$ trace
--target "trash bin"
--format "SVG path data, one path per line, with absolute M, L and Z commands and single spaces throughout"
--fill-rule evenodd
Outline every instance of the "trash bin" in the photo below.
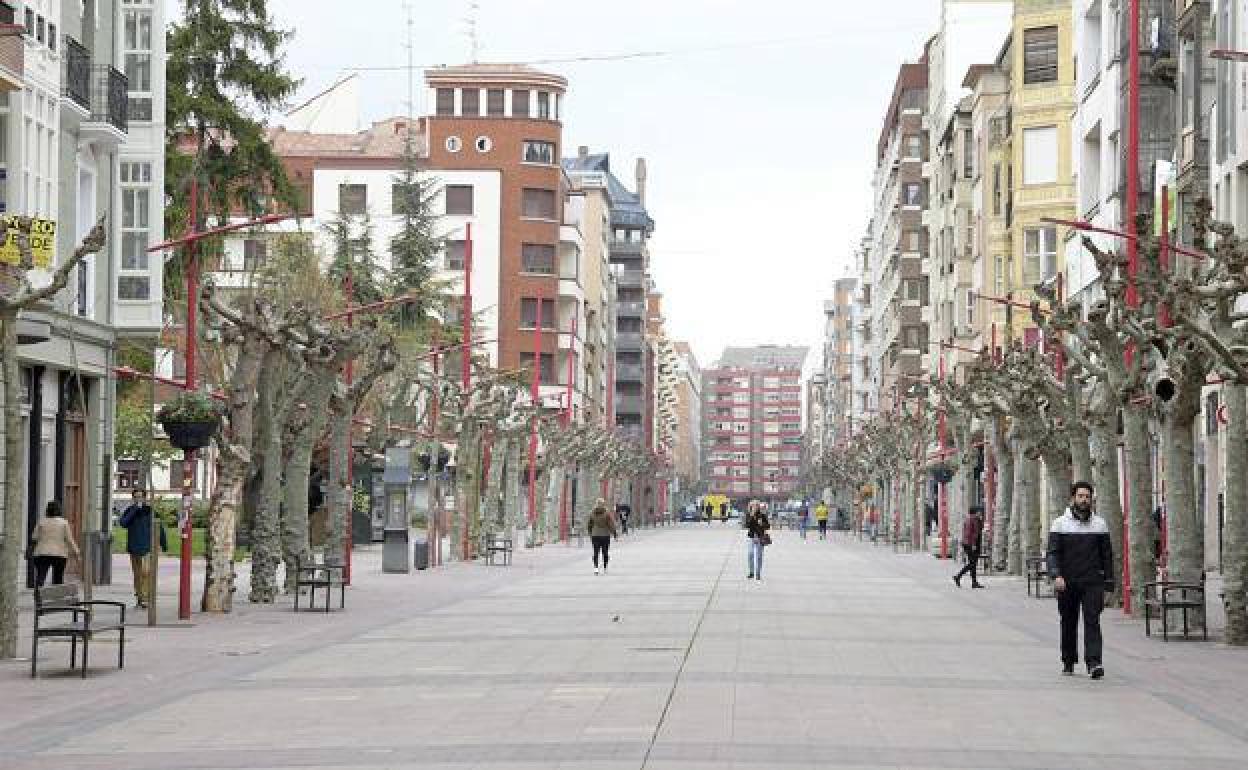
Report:
M 369 512 L 353 511 L 352 516 L 352 535 L 353 545 L 358 546 L 371 544 L 373 541 L 373 530 L 371 517 Z
M 428 568 L 429 564 L 429 544 L 427 539 L 416 539 L 413 544 L 413 566 L 418 570 L 423 570 Z
M 111 550 L 112 536 L 111 532 L 86 532 L 86 546 L 89 551 L 93 585 L 111 585 L 111 569 L 112 559 Z

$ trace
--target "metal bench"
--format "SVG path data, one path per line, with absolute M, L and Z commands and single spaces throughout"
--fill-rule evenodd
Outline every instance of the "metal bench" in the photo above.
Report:
M 1028 594 L 1037 598 L 1050 598 L 1054 596 L 1052 585 L 1048 578 L 1047 559 L 1043 556 L 1033 556 L 1027 558 L 1025 564 L 1025 570 Z M 1041 591 L 1045 587 L 1049 588 L 1047 595 Z M 1033 595 L 1033 583 L 1035 588 Z
M 1156 581 L 1145 584 L 1143 594 L 1144 613 L 1146 636 L 1151 636 L 1151 623 L 1153 612 L 1157 612 L 1162 624 L 1163 641 L 1168 641 L 1168 610 L 1181 610 L 1183 621 L 1183 637 L 1187 638 L 1189 634 L 1188 611 L 1200 609 L 1202 616 L 1202 639 L 1208 641 L 1208 623 L 1203 621 L 1206 608 L 1204 575 L 1200 584 L 1166 581 Z
M 317 588 L 325 588 L 325 603 L 324 612 L 330 612 L 332 589 L 337 586 L 340 592 L 340 609 L 345 609 L 345 565 L 331 562 L 305 565 L 297 561 L 296 566 L 294 611 L 300 610 L 300 596 L 304 587 L 309 590 L 308 610 L 315 610 Z
M 81 677 L 85 679 L 88 667 L 90 641 L 97 633 L 118 632 L 118 669 L 124 669 L 125 625 L 125 603 L 103 600 L 81 600 L 79 584 L 64 584 L 36 588 L 34 592 L 34 616 L 32 634 L 31 677 L 36 678 L 39 640 L 49 638 L 69 638 L 71 642 L 70 669 L 77 668 L 77 642 L 82 641 Z M 115 607 L 118 611 L 115 617 L 99 618 L 96 607 Z M 52 622 L 53 616 L 64 616 L 60 622 Z
M 494 565 L 496 556 L 502 556 L 502 566 L 511 566 L 513 551 L 513 539 L 499 536 L 487 535 L 482 537 L 481 553 L 487 565 Z

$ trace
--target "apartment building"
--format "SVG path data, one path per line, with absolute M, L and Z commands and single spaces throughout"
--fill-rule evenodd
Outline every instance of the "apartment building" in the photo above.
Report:
M 672 343 L 674 362 L 676 431 L 671 454 L 676 483 L 672 493 L 672 501 L 675 507 L 690 502 L 697 495 L 701 475 L 702 431 L 702 371 L 695 355 L 688 342 L 675 339 Z
M 154 340 L 162 324 L 162 272 L 160 259 L 146 250 L 163 239 L 165 4 L 141 0 L 99 0 L 89 3 L 42 0 L 27 2 L 0 2 L 0 139 L 0 211 L 31 216 L 56 233 L 50 249 L 36 255 L 35 284 L 63 259 L 102 216 L 109 231 L 104 251 L 88 259 L 54 301 L 24 313 L 19 321 L 19 358 L 23 376 L 21 413 L 25 468 L 24 506 L 27 532 L 33 529 L 48 500 L 59 500 L 75 532 L 106 554 L 107 544 L 97 536 L 110 530 L 106 512 L 111 504 L 115 394 L 113 371 L 118 344 L 127 337 Z
M 973 337 L 968 347 L 975 349 L 997 345 L 1004 336 L 1006 317 L 1005 306 L 983 299 L 984 295 L 1002 297 L 1006 296 L 1012 258 L 1009 225 L 1012 212 L 1010 137 L 1009 77 L 1002 63 L 1005 51 L 991 64 L 972 65 L 963 82 L 971 91 L 970 119 L 972 140 L 971 219 L 974 224 L 973 265 L 970 288 L 977 300 L 970 308 Z
M 808 419 L 808 436 L 819 446 L 834 446 L 846 440 L 854 407 L 855 378 L 860 376 L 859 349 L 855 342 L 859 317 L 855 300 L 858 290 L 858 278 L 846 277 L 834 281 L 832 299 L 824 301 L 824 317 L 822 369 L 811 381 L 811 392 L 807 400 L 813 413 L 816 404 L 821 405 L 818 419 Z M 817 421 L 820 429 L 817 435 L 814 430 Z
M 928 58 L 926 49 L 918 62 L 900 65 L 877 144 L 877 163 L 872 183 L 874 207 L 868 238 L 865 283 L 871 287 L 870 350 L 873 403 L 878 408 L 891 409 L 894 390 L 908 377 L 921 377 L 928 369 L 931 265 L 925 215 L 929 202 L 929 165 L 927 119 Z
M 798 492 L 803 448 L 803 384 L 808 348 L 765 345 L 754 347 L 728 347 L 713 367 L 703 370 L 702 387 L 703 477 L 708 492 L 726 495 L 739 502 L 752 498 L 783 500 Z

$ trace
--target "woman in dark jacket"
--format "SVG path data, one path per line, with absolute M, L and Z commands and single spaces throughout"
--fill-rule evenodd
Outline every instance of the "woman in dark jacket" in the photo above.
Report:
M 606 574 L 609 557 L 609 549 L 612 538 L 617 535 L 617 529 L 614 517 L 607 509 L 605 499 L 599 498 L 587 521 L 587 528 L 590 536 L 593 549 L 594 574 L 599 574 L 598 560 L 600 552 L 602 556 L 602 572 Z
M 770 522 L 757 501 L 751 501 L 748 506 L 748 512 L 745 522 L 749 542 L 747 579 L 753 578 L 761 582 L 761 572 L 763 561 L 763 550 L 769 539 Z

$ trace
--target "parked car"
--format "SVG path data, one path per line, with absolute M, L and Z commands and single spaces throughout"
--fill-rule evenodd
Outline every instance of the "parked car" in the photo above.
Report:
M 703 516 L 695 504 L 683 507 L 679 514 L 679 521 L 683 522 L 698 521 L 702 521 Z

